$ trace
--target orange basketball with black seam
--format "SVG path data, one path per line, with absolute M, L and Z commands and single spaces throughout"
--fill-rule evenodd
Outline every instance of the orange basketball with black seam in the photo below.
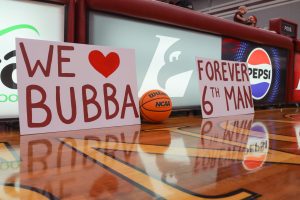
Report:
M 139 102 L 141 115 L 144 120 L 150 122 L 161 122 L 168 118 L 170 116 L 172 109 L 172 103 L 170 98 L 167 94 L 162 91 L 158 90 L 151 90 L 147 92 L 141 97 Z

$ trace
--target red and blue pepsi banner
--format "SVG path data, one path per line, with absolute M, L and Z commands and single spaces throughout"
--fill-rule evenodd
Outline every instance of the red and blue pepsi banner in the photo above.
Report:
M 255 105 L 270 105 L 284 103 L 286 102 L 286 72 L 288 64 L 288 50 L 253 43 L 246 41 L 242 41 L 234 39 L 228 38 L 222 38 L 222 60 L 229 60 L 233 61 L 246 62 L 248 63 L 250 82 L 252 90 L 252 95 Z

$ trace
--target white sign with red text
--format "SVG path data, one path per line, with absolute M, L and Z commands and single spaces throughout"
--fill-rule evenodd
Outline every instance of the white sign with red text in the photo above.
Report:
M 221 116 L 238 115 L 243 114 L 254 113 L 254 108 L 249 79 L 247 63 L 230 61 L 222 60 L 215 60 L 199 58 L 196 58 L 196 63 L 198 71 L 199 85 L 201 100 L 200 105 L 201 103 L 202 114 L 203 118 L 217 117 Z
M 137 124 L 140 124 L 137 86 L 134 51 L 129 49 L 118 49 L 89 45 L 26 39 L 17 39 L 16 42 L 17 67 L 18 65 L 17 76 L 18 82 L 20 131 L 23 135 L 27 134 L 74 130 L 106 127 Z

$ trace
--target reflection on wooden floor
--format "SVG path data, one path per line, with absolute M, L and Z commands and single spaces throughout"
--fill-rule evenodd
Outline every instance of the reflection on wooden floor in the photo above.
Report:
M 298 186 L 300 182 L 300 112 L 295 109 L 270 110 L 258 111 L 253 115 L 248 115 L 209 119 L 202 120 L 200 116 L 178 117 L 170 118 L 167 122 L 160 124 L 144 124 L 140 126 L 133 126 L 99 129 L 44 134 L 19 137 L 18 130 L 7 124 L 1 122 L 0 129 L 0 199 L 64 199 L 68 200 L 99 199 L 247 199 L 299 199 L 300 193 Z

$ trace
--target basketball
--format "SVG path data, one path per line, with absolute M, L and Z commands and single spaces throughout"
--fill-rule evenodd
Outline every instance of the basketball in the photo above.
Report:
M 140 99 L 139 103 L 140 107 L 141 116 L 144 121 L 155 123 L 161 122 L 165 120 L 170 116 L 172 109 L 172 103 L 170 98 L 167 94 L 162 91 L 158 90 L 151 90 L 147 92 L 140 98 Z

